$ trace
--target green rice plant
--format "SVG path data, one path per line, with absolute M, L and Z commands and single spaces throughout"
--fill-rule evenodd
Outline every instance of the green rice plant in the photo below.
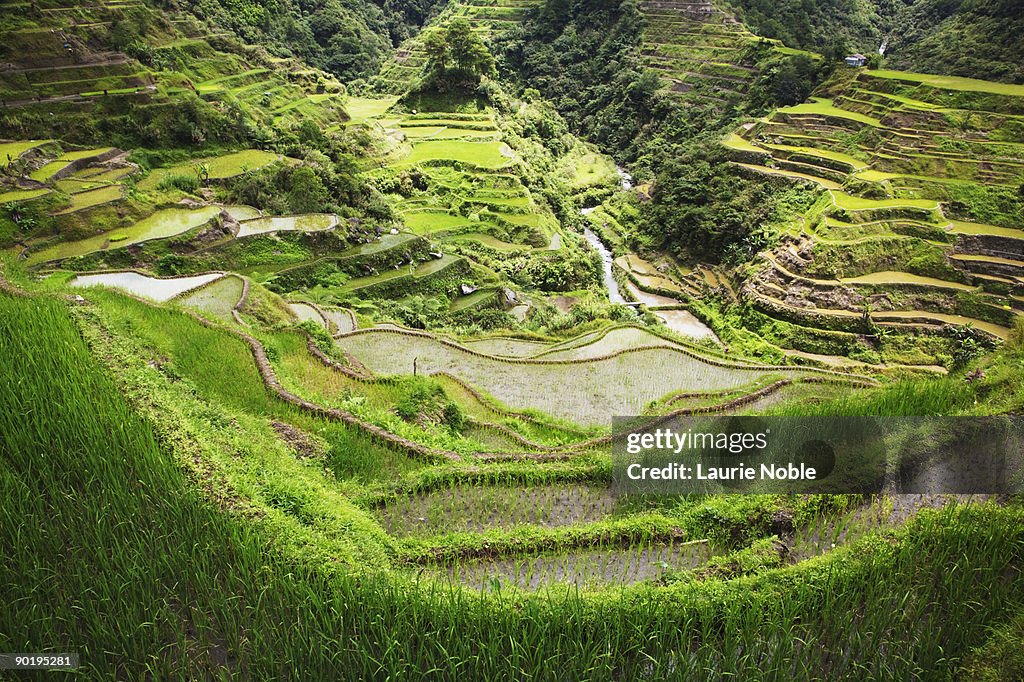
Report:
M 238 276 L 228 276 L 220 279 L 207 286 L 202 287 L 176 300 L 182 305 L 196 308 L 223 322 L 234 323 L 232 312 L 234 308 L 240 301 L 243 290 L 243 281 Z
M 206 328 L 183 312 L 151 306 L 110 293 L 90 291 L 88 295 L 101 309 L 105 323 L 123 334 L 129 330 L 140 346 L 172 361 L 165 367 L 174 376 L 186 379 L 202 398 L 227 408 L 270 417 L 320 435 L 330 444 L 325 464 L 340 477 L 368 480 L 418 468 L 423 465 L 397 453 L 376 446 L 367 438 L 339 424 L 312 417 L 276 399 L 265 387 L 258 373 L 248 348 L 242 340 L 227 333 Z M 294 336 L 307 356 L 304 341 Z M 285 352 L 275 350 L 276 342 L 267 352 Z
M 63 210 L 58 212 L 58 214 L 65 214 L 83 210 L 107 203 L 119 200 L 123 198 L 123 188 L 119 185 L 108 185 L 76 193 L 71 195 L 71 205 Z
M 5 501 L 0 534 L 7 552 L 0 575 L 14 597 L 0 613 L 0 647 L 9 650 L 62 646 L 79 650 L 86 678 L 109 679 L 118 669 L 170 680 L 214 677 L 314 679 L 448 674 L 472 678 L 497 678 L 511 669 L 542 678 L 553 670 L 572 679 L 675 679 L 714 673 L 751 680 L 840 679 L 911 679 L 923 671 L 943 678 L 988 637 L 988 629 L 1024 607 L 1020 582 L 1005 578 L 1018 572 L 1024 557 L 1021 508 L 986 505 L 923 512 L 882 539 L 869 536 L 813 560 L 734 581 L 715 579 L 658 587 L 649 584 L 596 590 L 553 587 L 533 596 L 500 584 L 482 595 L 397 573 L 364 573 L 353 580 L 315 549 L 323 541 L 310 537 L 303 556 L 268 542 L 271 516 L 248 518 L 208 505 L 174 464 L 211 451 L 189 451 L 189 443 L 203 432 L 185 430 L 157 445 L 152 433 L 97 365 L 58 301 L 14 301 L 0 294 L 0 377 L 19 376 L 19 383 L 1 381 L 0 482 Z M 257 385 L 247 384 L 243 346 L 178 314 L 127 301 L 107 310 L 112 294 L 90 293 L 113 330 L 131 318 L 134 338 L 173 359 L 174 382 L 149 373 L 148 397 L 167 407 L 170 394 L 187 406 L 181 425 L 206 417 L 195 397 L 214 398 L 248 430 L 257 423 L 244 415 L 274 409 Z M 317 519 L 301 488 L 279 477 L 261 487 L 278 507 Z M 636 564 L 608 558 L 582 564 L 623 581 Z M 521 582 L 573 570 L 575 565 L 562 556 L 552 568 L 523 566 Z M 202 421 L 214 430 L 235 428 L 223 422 Z M 640 540 L 632 543 L 631 556 L 643 556 Z M 368 545 L 358 525 L 348 530 Z
M 526 487 L 511 487 L 503 485 L 478 485 L 470 487 L 447 488 L 413 496 L 395 499 L 377 510 L 376 515 L 387 530 L 396 537 L 413 536 L 421 537 L 456 532 L 479 532 L 491 528 L 510 528 L 522 524 L 552 527 L 597 521 L 610 517 L 615 507 L 615 497 L 608 488 L 580 484 L 560 485 L 549 484 Z
M 177 190 L 189 193 L 195 193 L 201 186 L 199 175 L 195 173 L 190 174 L 182 173 L 172 173 L 162 177 L 157 184 L 157 189 L 162 191 Z
M 502 153 L 504 145 L 495 141 L 482 142 L 478 141 L 446 140 L 428 140 L 416 143 L 410 154 L 401 160 L 401 165 L 412 165 L 421 162 L 443 160 L 458 161 L 482 168 L 495 169 L 509 165 L 512 160 Z

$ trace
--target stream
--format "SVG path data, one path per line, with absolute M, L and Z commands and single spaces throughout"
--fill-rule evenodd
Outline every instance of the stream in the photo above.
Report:
M 583 232 L 584 236 L 587 241 L 600 255 L 602 262 L 602 278 L 605 286 L 608 290 L 609 299 L 612 304 L 625 304 L 626 302 L 613 275 L 613 255 L 596 234 L 588 227 L 584 227 Z
M 722 344 L 712 330 L 687 310 L 658 310 L 654 312 L 667 327 L 678 333 L 698 339 L 708 337 Z M 622 294 L 613 274 L 613 255 L 597 234 L 586 225 L 583 229 L 583 234 L 588 243 L 599 253 L 602 261 L 602 280 L 608 292 L 610 302 L 614 304 L 629 304 Z M 631 285 L 630 289 L 639 301 L 649 306 L 670 305 L 678 304 L 677 300 L 658 295 L 648 294 Z M 626 191 L 633 187 L 633 177 L 621 167 L 616 166 L 616 171 L 619 177 L 620 186 Z M 581 215 L 586 215 L 594 211 L 596 207 L 580 208 Z

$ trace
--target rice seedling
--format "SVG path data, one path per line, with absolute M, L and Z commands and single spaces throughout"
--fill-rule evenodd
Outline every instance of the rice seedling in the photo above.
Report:
M 515 408 L 530 408 L 584 425 L 607 424 L 613 415 L 642 414 L 648 404 L 675 390 L 711 390 L 739 387 L 762 378 L 766 372 L 756 367 L 719 367 L 671 348 L 648 348 L 604 358 L 572 362 L 510 362 L 479 356 L 426 337 L 406 337 L 397 333 L 367 331 L 339 339 L 339 345 L 379 375 L 412 374 L 414 358 L 419 373 L 445 372 L 457 376 Z M 549 386 L 566 386 L 567 390 L 555 393 L 549 390 Z
M 611 517 L 616 505 L 616 498 L 607 487 L 576 484 L 520 487 L 481 485 L 469 487 L 449 488 L 397 499 L 378 509 L 375 514 L 390 534 L 397 536 L 426 536 L 457 532 L 479 532 L 491 528 L 507 528 L 524 524 L 551 527 L 593 522 Z
M 628 585 L 656 580 L 670 570 L 680 571 L 695 568 L 709 559 L 712 552 L 706 542 L 672 543 L 661 544 L 647 541 L 635 543 L 623 548 L 610 545 L 587 549 L 547 553 L 539 555 L 457 562 L 446 566 L 443 575 L 472 589 L 492 591 L 524 589 L 532 591 L 554 586 L 570 586 L 577 589 L 591 589 L 614 585 Z
M 0 377 L 19 377 L 17 382 L 0 380 L 0 485 L 5 501 L 0 541 L 11 549 L 0 566 L 2 584 L 35 587 L 0 611 L 0 650 L 31 649 L 55 644 L 80 651 L 86 678 L 107 679 L 119 670 L 143 671 L 156 679 L 410 677 L 429 673 L 492 679 L 514 669 L 538 677 L 552 670 L 573 679 L 672 679 L 715 671 L 742 679 L 784 680 L 799 677 L 911 679 L 922 670 L 951 675 L 961 657 L 984 640 L 986 629 L 1024 604 L 1018 573 L 1024 557 L 1021 509 L 987 504 L 926 510 L 880 537 L 871 517 L 835 514 L 808 523 L 799 541 L 815 553 L 827 540 L 829 552 L 786 568 L 757 569 L 737 581 L 714 576 L 669 582 L 666 577 L 705 565 L 716 546 L 665 538 L 675 528 L 698 540 L 720 527 L 738 552 L 771 535 L 771 515 L 789 501 L 776 498 L 677 500 L 678 508 L 616 507 L 602 493 L 600 464 L 466 464 L 436 469 L 380 447 L 353 430 L 312 417 L 279 401 L 264 388 L 245 343 L 222 330 L 206 328 L 184 313 L 90 288 L 73 321 L 59 299 L 19 301 L 0 293 Z M 403 386 L 360 385 L 310 361 L 300 334 L 262 330 L 258 333 L 285 384 L 374 409 L 396 404 Z M 350 499 L 372 484 L 385 491 L 398 479 L 465 493 L 404 495 L 377 510 L 384 516 L 398 509 L 392 538 Z M 948 409 L 974 397 L 969 387 L 942 402 L 928 390 L 874 389 L 859 408 L 870 413 L 904 399 L 907 410 Z M 450 551 L 457 560 L 407 568 L 397 561 L 418 549 Z M 756 376 L 760 368 L 718 368 L 726 375 Z M 519 365 L 485 358 L 480 371 Z M 402 527 L 414 513 L 431 528 Z M 532 484 L 557 471 L 565 478 L 540 485 Z M 491 487 L 465 485 L 492 475 Z M 37 617 L 39 601 L 50 605 L 46 616 Z
M 139 183 L 139 187 L 146 190 L 152 190 L 158 187 L 163 179 L 176 175 L 195 175 L 197 168 L 204 168 L 208 179 L 221 179 L 233 177 L 248 171 L 254 171 L 266 166 L 282 157 L 277 154 L 261 150 L 249 149 L 219 156 L 194 159 L 188 162 L 171 167 L 153 170 L 144 180 Z
M 243 292 L 243 281 L 237 276 L 226 276 L 207 286 L 202 287 L 177 299 L 178 304 L 196 308 L 223 322 L 233 323 L 234 319 L 232 313 L 234 306 L 238 304 Z
M 83 210 L 107 203 L 119 200 L 123 198 L 123 188 L 119 185 L 107 185 L 92 189 L 88 189 L 71 195 L 71 205 L 67 208 L 57 214 L 65 214 Z

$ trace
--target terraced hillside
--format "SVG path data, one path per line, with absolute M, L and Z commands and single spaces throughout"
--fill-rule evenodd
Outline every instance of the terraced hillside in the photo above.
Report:
M 775 52 L 793 54 L 797 52 L 783 48 L 773 41 L 767 41 L 753 34 L 731 14 L 710 2 L 681 2 L 673 0 L 644 0 L 639 5 L 645 20 L 643 55 L 645 63 L 669 83 L 669 91 L 691 102 L 707 103 L 719 108 L 729 103 L 736 105 L 742 102 L 751 85 L 758 75 L 760 62 Z
M 657 605 L 650 628 L 703 594 L 781 575 L 786 585 L 769 585 L 773 600 L 783 598 L 815 632 L 843 633 L 850 623 L 831 618 L 838 611 L 797 597 L 823 565 L 853 603 L 880 601 L 867 627 L 897 637 L 932 608 L 945 589 L 936 588 L 931 570 L 919 577 L 925 555 L 940 575 L 956 561 L 972 590 L 981 584 L 1012 601 L 1014 585 L 981 559 L 996 551 L 1005 561 L 1019 525 L 1012 509 L 963 504 L 932 514 L 926 509 L 957 504 L 951 497 L 849 500 L 812 496 L 746 496 L 635 502 L 612 495 L 596 432 L 534 413 L 511 410 L 455 377 L 372 378 L 358 359 L 374 364 L 405 358 L 441 341 L 423 336 L 409 351 L 385 348 L 377 337 L 412 340 L 412 333 L 383 328 L 352 333 L 337 329 L 335 319 L 351 325 L 352 315 L 307 305 L 306 318 L 341 334 L 328 343 L 308 325 L 298 329 L 267 318 L 268 293 L 256 285 L 238 287 L 233 278 L 215 274 L 177 283 L 168 303 L 154 304 L 157 282 L 133 279 L 134 292 L 150 301 L 88 286 L 64 289 L 65 274 L 49 278 L 46 290 L 78 294 L 74 304 L 49 296 L 0 294 L 5 329 L 45 312 L 59 348 L 75 350 L 67 370 L 104 367 L 117 386 L 101 394 L 94 388 L 89 404 L 124 391 L 160 430 L 188 427 L 171 446 L 182 466 L 238 519 L 257 517 L 274 550 L 307 566 L 334 566 L 333 580 L 346 585 L 349 569 L 391 580 L 387 593 L 464 595 L 496 609 L 502 594 L 514 594 L 518 608 L 568 608 L 577 600 L 619 602 L 641 593 L 677 598 L 677 606 Z M 544 357 L 582 362 L 613 349 L 654 341 L 639 329 L 621 328 L 559 341 L 490 336 L 463 340 L 477 351 L 443 348 L 492 363 L 540 367 Z M 103 642 L 103 653 L 89 653 L 89 670 L 137 667 L 139 652 L 97 621 L 80 622 L 79 636 Z M 752 394 L 730 390 L 680 394 L 673 403 L 700 412 L 764 409 L 757 402 L 777 381 Z M 210 625 L 199 630 L 237 658 L 243 675 L 263 667 L 246 635 Z M 944 658 L 957 629 L 933 625 L 914 640 L 917 659 Z M 857 591 L 863 570 L 876 571 L 887 586 L 900 583 L 902 609 L 880 607 L 889 601 Z M 714 646 L 695 648 L 692 661 L 750 672 L 746 666 L 721 663 L 721 647 L 734 646 L 729 627 Z M 614 649 L 604 654 L 602 668 L 630 674 L 647 668 Z M 783 634 L 760 625 L 744 637 L 745 647 L 775 647 Z M 125 569 L 107 557 L 90 572 L 90 581 L 114 581 Z M 345 664 L 379 671 L 368 645 Z M 974 609 L 956 612 L 958 628 L 973 613 L 972 629 L 992 621 Z M 867 655 L 871 647 L 849 634 L 843 648 Z M 893 555 L 877 556 L 880 532 Z M 932 556 L 955 535 L 957 549 Z M 750 366 L 726 371 L 760 374 L 767 369 Z M 386 627 L 392 634 L 408 622 L 398 617 Z M 174 658 L 158 660 L 169 671 L 179 670 Z M 4 352 L 4 362 L 36 355 Z M 729 624 L 733 609 L 713 606 Z M 103 488 L 114 491 L 117 480 L 137 480 L 116 475 Z M 196 669 L 217 669 L 219 663 L 199 661 Z M 265 642 L 277 641 L 276 631 L 261 631 Z M 826 665 L 824 658 L 803 657 L 812 666 Z M 4 632 L 23 637 L 13 620 Z M 103 600 L 96 606 L 106 615 L 112 604 Z M 535 361 L 509 361 L 526 352 Z M 839 383 L 822 388 L 835 396 Z M 3 345 L 20 335 L 0 335 Z M 545 615 L 543 623 L 567 623 Z M 452 644 L 468 636 L 462 627 Z
M 748 279 L 743 293 L 768 315 L 819 328 L 864 334 L 876 326 L 897 331 L 934 330 L 946 327 L 968 327 L 990 338 L 1004 339 L 1024 309 L 1024 215 L 1015 207 L 1017 190 L 1024 178 L 1024 140 L 1020 132 L 1024 117 L 1024 91 L 1017 86 L 895 72 L 846 70 L 825 86 L 811 102 L 783 109 L 768 118 L 746 125 L 724 141 L 742 167 L 754 173 L 813 183 L 826 191 L 817 209 L 796 225 L 777 250 L 765 256 L 757 273 Z
M 442 26 L 456 18 L 463 18 L 469 21 L 475 32 L 486 40 L 496 33 L 503 31 L 521 21 L 528 11 L 540 5 L 540 0 L 459 0 L 447 4 L 438 17 L 432 22 L 432 26 Z M 422 75 L 426 57 L 421 36 L 416 36 L 404 42 L 398 47 L 392 59 L 383 66 L 379 75 L 373 79 L 374 88 L 380 92 L 399 94 L 410 90 Z
M 337 80 L 294 59 L 274 57 L 240 43 L 228 34 L 214 31 L 187 14 L 165 15 L 140 2 L 76 3 L 44 0 L 32 3 L 6 3 L 16 27 L 5 32 L 4 57 L 7 66 L 0 71 L 0 105 L 16 115 L 0 118 L 0 136 L 23 137 L 27 134 L 57 134 L 69 141 L 93 139 L 98 131 L 124 141 L 193 146 L 207 140 L 227 141 L 241 137 L 230 125 L 270 126 L 303 118 L 322 123 L 344 117 L 340 96 L 342 89 Z M 135 32 L 126 46 L 124 32 Z
M 76 647 L 82 679 L 394 679 L 765 680 L 953 678 L 980 644 L 1024 607 L 1024 511 L 1011 495 L 892 494 L 904 482 L 928 476 L 891 467 L 884 493 L 856 494 L 626 495 L 614 485 L 612 446 L 626 438 L 618 415 L 651 429 L 674 417 L 749 417 L 1018 414 L 1022 408 L 1021 235 L 1007 198 L 1018 190 L 1024 145 L 1024 93 L 991 84 L 880 72 L 845 71 L 803 104 L 746 125 L 726 140 L 734 167 L 707 135 L 689 189 L 720 188 L 719 166 L 786 187 L 794 222 L 780 244 L 754 262 L 688 263 L 637 230 L 661 181 L 633 175 L 581 138 L 539 93 L 466 68 L 449 83 L 424 79 L 421 37 L 407 39 L 375 78 L 340 81 L 283 52 L 318 45 L 324 62 L 356 55 L 345 11 L 380 20 L 379 46 L 409 26 L 386 23 L 394 4 L 287 3 L 295 12 L 270 16 L 263 2 L 0 2 L 0 89 L 0 322 L 0 582 L 13 595 L 0 610 L 0 652 Z M 631 97 L 674 122 L 681 106 L 708 120 L 736 120 L 766 58 L 786 52 L 751 35 L 715 4 L 644 1 L 647 62 L 672 84 L 669 97 L 647 73 Z M 459 0 L 441 10 L 428 31 L 464 17 L 487 40 L 511 28 L 536 6 L 555 18 L 568 7 L 556 0 Z M 232 37 L 196 19 L 215 5 L 239 22 Z M 859 444 L 838 463 L 858 468 L 866 458 Z M 944 434 L 899 433 L 916 445 Z M 635 5 L 619 17 L 639 34 Z

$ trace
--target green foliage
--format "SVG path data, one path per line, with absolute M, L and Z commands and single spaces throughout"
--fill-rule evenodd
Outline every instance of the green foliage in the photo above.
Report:
M 718 108 L 696 101 L 680 103 L 664 90 L 656 72 L 644 69 L 640 51 L 644 41 L 643 18 L 636 3 L 590 0 L 574 5 L 549 0 L 535 17 L 500 37 L 495 45 L 501 72 L 527 88 L 539 91 L 554 103 L 573 131 L 595 143 L 622 162 L 629 162 L 632 174 L 656 179 L 651 201 L 640 204 L 634 239 L 683 257 L 735 262 L 747 259 L 772 240 L 772 233 L 761 229 L 778 218 L 777 196 L 791 188 L 787 183 L 746 182 L 729 162 L 718 140 L 743 112 L 737 105 Z M 806 56 L 779 54 L 767 43 L 750 45 L 743 63 L 755 64 L 762 72 L 742 106 L 749 113 L 761 113 L 780 103 L 800 101 L 826 74 L 829 68 Z
M 732 0 L 731 4 L 739 10 L 741 19 L 760 35 L 781 40 L 788 46 L 811 50 L 824 54 L 833 62 L 840 60 L 850 52 L 858 51 L 866 54 L 877 49 L 899 4 L 886 0 L 808 0 L 799 4 L 773 2 L 769 0 Z
M 441 92 L 460 91 L 471 91 L 480 81 L 481 77 L 493 75 L 496 62 L 480 36 L 474 33 L 470 22 L 462 17 L 449 22 L 445 27 L 432 29 L 426 33 L 423 40 L 427 58 L 425 78 L 420 90 L 435 90 Z
M 229 201 L 253 206 L 270 213 L 352 213 L 345 208 L 361 208 L 379 213 L 385 210 L 375 199 L 373 190 L 366 184 L 351 173 L 350 161 L 345 159 L 340 163 L 334 163 L 321 154 L 304 163 L 297 165 L 280 163 L 272 164 L 258 171 L 241 175 L 231 181 L 228 186 Z
M 432 378 L 415 376 L 403 378 L 399 386 L 400 396 L 396 404 L 395 411 L 405 421 L 421 423 L 426 422 L 444 424 L 454 431 L 458 431 L 464 426 L 465 416 L 459 405 L 448 399 L 443 387 Z
M 668 112 L 668 105 L 654 94 L 660 84 L 654 74 L 643 72 L 636 49 L 642 41 L 642 17 L 635 2 L 620 3 L 610 0 L 591 0 L 575 5 L 559 0 L 547 0 L 537 15 L 498 37 L 494 43 L 500 74 L 515 80 L 525 89 L 539 92 L 555 105 L 572 130 L 581 132 L 604 149 L 615 150 L 616 158 L 638 156 L 644 124 L 664 118 Z
M 311 4 L 294 0 L 187 0 L 186 7 L 202 20 L 230 29 L 247 42 L 266 45 L 275 52 L 296 55 L 312 65 L 333 73 L 343 79 L 348 80 L 373 75 L 386 58 L 392 45 L 407 37 L 424 22 L 434 3 L 430 0 L 407 3 L 385 2 L 379 7 L 371 3 L 349 3 L 333 0 Z
M 741 263 L 771 243 L 774 238 L 770 226 L 810 207 L 816 199 L 815 191 L 793 186 L 783 180 L 747 179 L 729 161 L 716 136 L 708 135 L 678 149 L 676 155 L 666 158 L 650 203 L 641 214 L 639 229 L 655 239 L 654 245 L 684 259 L 727 260 Z
M 1020 645 L 1024 640 L 1024 612 L 1020 612 L 1009 619 L 1006 623 L 993 628 L 990 638 L 981 646 L 976 649 L 967 657 L 957 674 L 958 679 L 972 680 L 976 682 L 1006 682 L 1013 680 L 1024 679 L 1024 649 Z
M 1018 5 L 1010 0 L 979 2 L 975 0 L 910 0 L 903 2 L 888 0 L 806 0 L 800 3 L 781 3 L 770 0 L 732 0 L 742 19 L 761 35 L 782 40 L 788 46 L 817 51 L 834 63 L 853 51 L 869 55 L 869 66 L 877 69 L 880 60 L 876 50 L 884 41 L 887 45 L 886 58 L 892 68 L 1020 83 L 1024 81 L 1024 47 L 1018 37 L 1024 28 Z
M 919 0 L 906 6 L 893 20 L 898 37 L 889 61 L 892 68 L 911 70 L 1017 83 L 1024 83 L 1024 44 L 1020 39 L 1024 26 L 1019 3 L 1009 0 L 994 0 L 987 2 L 975 0 Z
M 195 193 L 201 186 L 200 177 L 196 174 L 171 174 L 162 178 L 157 185 L 157 189 L 162 191 L 175 190 L 179 190 L 188 193 Z
M 427 296 L 416 294 L 396 301 L 387 299 L 381 300 L 378 305 L 382 316 L 393 319 L 408 327 L 416 329 L 425 329 L 436 326 L 447 313 L 449 306 L 449 300 L 442 296 Z
M 831 66 L 804 54 L 792 55 L 779 54 L 760 61 L 758 77 L 748 92 L 749 105 L 756 109 L 766 109 L 774 106 L 798 104 L 806 100 L 817 85 L 827 76 Z
M 585 288 L 592 285 L 597 281 L 600 268 L 600 257 L 594 252 L 584 253 L 562 249 L 549 254 L 511 258 L 501 264 L 501 270 L 509 279 L 526 287 L 534 287 L 544 291 L 559 292 L 570 291 Z

